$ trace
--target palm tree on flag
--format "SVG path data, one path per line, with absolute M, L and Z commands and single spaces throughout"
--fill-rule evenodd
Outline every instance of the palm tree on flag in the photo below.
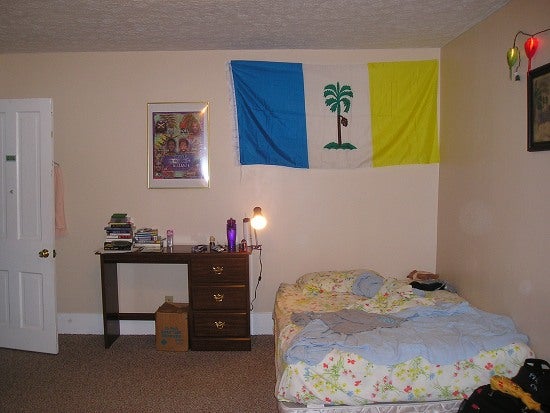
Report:
M 353 98 L 353 92 L 348 84 L 341 86 L 338 81 L 336 85 L 332 84 L 326 85 L 324 89 L 325 105 L 328 106 L 331 112 L 336 112 L 337 116 L 337 122 L 338 142 L 331 142 L 324 146 L 324 148 L 331 149 L 358 149 L 350 143 L 342 143 L 341 130 L 342 126 L 347 127 L 348 123 L 348 119 L 341 115 L 343 104 L 343 112 L 347 114 L 351 106 L 351 98 Z

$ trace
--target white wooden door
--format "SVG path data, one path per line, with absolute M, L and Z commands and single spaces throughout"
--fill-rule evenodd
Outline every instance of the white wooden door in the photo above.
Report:
M 52 99 L 1 99 L 0 104 L 0 188 L 0 347 L 58 354 L 58 349 L 54 248 L 55 236 L 52 116 Z

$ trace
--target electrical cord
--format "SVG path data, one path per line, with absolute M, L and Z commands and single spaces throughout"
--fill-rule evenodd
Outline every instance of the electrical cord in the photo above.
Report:
M 258 279 L 255 288 L 254 293 L 254 297 L 250 304 L 250 306 L 251 312 L 254 308 L 254 303 L 257 297 L 257 291 L 261 280 L 263 268 L 262 259 L 262 250 L 261 245 L 254 248 L 258 250 L 259 250 L 259 263 L 260 267 Z

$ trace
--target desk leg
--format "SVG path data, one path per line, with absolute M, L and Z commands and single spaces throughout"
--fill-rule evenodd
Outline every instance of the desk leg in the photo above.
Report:
M 120 333 L 118 288 L 117 263 L 105 263 L 102 256 L 101 275 L 102 287 L 103 309 L 104 334 L 105 348 L 109 348 L 115 340 L 119 337 Z

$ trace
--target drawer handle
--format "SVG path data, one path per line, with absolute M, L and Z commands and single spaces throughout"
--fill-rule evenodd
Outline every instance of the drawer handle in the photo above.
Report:
M 223 273 L 224 269 L 224 267 L 222 266 L 214 266 L 213 265 L 212 270 L 216 275 L 221 275 Z
M 218 293 L 217 294 L 213 294 L 213 299 L 217 302 L 221 303 L 222 302 L 224 298 L 224 294 Z
M 225 322 L 223 321 L 215 321 L 214 323 L 215 327 L 219 330 L 222 330 L 225 326 Z

